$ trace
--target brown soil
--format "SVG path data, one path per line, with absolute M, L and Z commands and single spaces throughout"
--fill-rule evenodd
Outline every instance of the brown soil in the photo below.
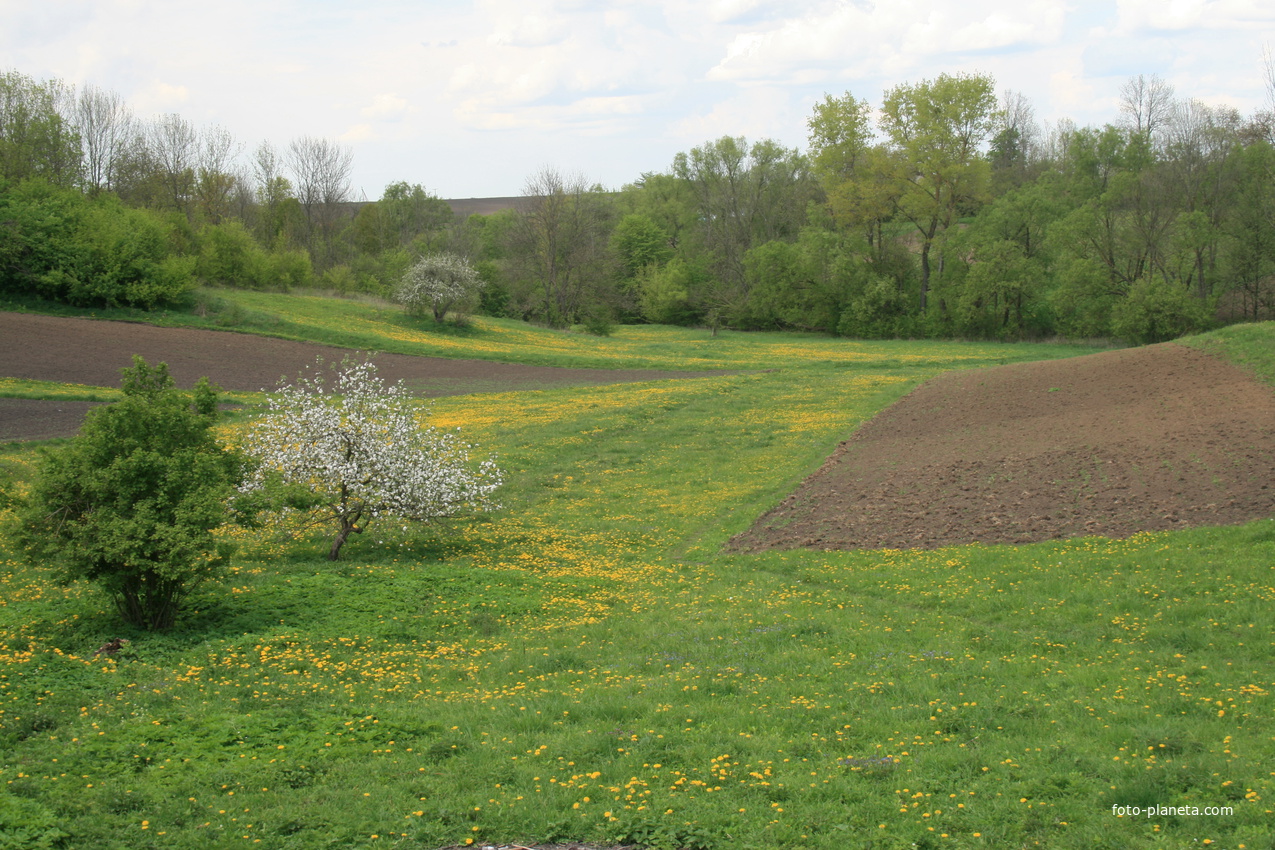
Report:
M 132 365 L 132 355 L 139 354 L 150 363 L 166 362 L 178 386 L 191 387 L 202 375 L 229 391 L 274 390 L 281 378 L 293 379 L 320 356 L 334 362 L 351 353 L 348 349 L 236 333 L 150 326 L 145 324 L 0 312 L 0 376 L 114 387 L 119 385 L 121 369 Z M 716 373 L 562 368 L 381 353 L 375 356 L 379 374 L 389 382 L 401 380 L 415 394 L 426 397 L 680 378 Z M 8 399 L 0 403 L 0 440 L 36 439 L 75 434 L 89 403 Z
M 1120 538 L 1142 531 L 1238 523 L 1275 515 L 1275 393 L 1236 367 L 1197 350 L 1171 343 L 1073 358 L 945 374 L 919 387 L 854 433 L 800 488 L 731 542 L 733 548 L 749 551 L 803 547 L 817 549 L 933 548 L 966 543 L 1019 543 L 1093 535 Z

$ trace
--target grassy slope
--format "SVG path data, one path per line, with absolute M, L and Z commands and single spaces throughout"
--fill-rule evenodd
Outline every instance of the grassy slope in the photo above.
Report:
M 1234 325 L 1211 332 L 1184 338 L 1180 342 L 1221 356 L 1235 363 L 1266 383 L 1275 384 L 1275 322 L 1265 322 Z
M 930 552 L 719 554 L 720 544 L 785 494 L 854 426 L 924 377 L 944 369 L 1061 352 L 1022 347 L 919 343 L 857 344 L 780 335 L 705 337 L 664 329 L 630 329 L 616 341 L 565 337 L 569 360 L 628 350 L 623 366 L 703 361 L 706 350 L 731 367 L 784 364 L 783 371 L 670 382 L 438 400 L 432 411 L 439 425 L 460 425 L 510 471 L 504 513 L 425 535 L 386 524 L 350 544 L 348 562 L 323 562 L 324 540 L 243 536 L 241 557 L 223 585 L 206 589 L 181 631 L 159 637 L 125 633 L 89 587 L 57 587 L 49 570 L 0 549 L 0 824 L 66 832 L 72 847 L 415 847 L 571 838 L 709 847 L 1102 847 L 1269 846 L 1275 727 L 1270 715 L 1275 524 L 1017 547 L 962 547 Z M 1114 805 L 1231 805 L 1231 816 L 1113 817 Z M 133 657 L 95 661 L 92 650 L 116 635 L 133 638 Z M 23 449 L 0 458 L 0 474 L 25 480 L 33 454 Z
M 47 312 L 146 322 L 166 326 L 238 331 L 359 349 L 454 358 L 473 358 L 540 365 L 603 368 L 650 368 L 693 371 L 702 370 L 774 368 L 792 362 L 824 361 L 859 367 L 875 365 L 885 368 L 924 367 L 938 358 L 957 366 L 963 358 L 979 364 L 1075 355 L 1091 350 L 1072 345 L 1005 345 L 981 347 L 982 354 L 973 355 L 964 343 L 926 343 L 919 355 L 908 341 L 854 342 L 813 335 L 724 332 L 714 339 L 707 331 L 660 326 L 618 326 L 614 337 L 600 338 L 584 334 L 538 328 L 519 321 L 474 317 L 468 327 L 408 317 L 398 308 L 384 302 L 234 290 L 200 291 L 198 311 L 148 313 L 136 310 L 80 311 L 42 307 Z

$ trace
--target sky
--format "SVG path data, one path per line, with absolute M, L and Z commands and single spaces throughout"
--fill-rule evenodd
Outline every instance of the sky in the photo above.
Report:
M 1275 48 L 1275 3 L 1270 0 L 879 0 L 474 0 L 468 3 L 427 0 L 0 0 L 0 69 L 114 90 L 144 119 L 175 112 L 197 125 L 220 125 L 243 143 L 244 157 L 264 139 L 281 148 L 300 136 L 334 139 L 353 150 L 353 195 L 375 200 L 392 181 L 418 183 L 444 199 L 520 195 L 530 176 L 547 167 L 616 189 L 648 172 L 668 171 L 676 154 L 728 134 L 806 148 L 806 120 L 823 96 L 850 93 L 878 107 L 887 89 L 948 74 L 990 74 L 998 89 L 1025 94 L 1041 122 L 1099 126 L 1119 119 L 1119 89 L 1132 75 L 1159 75 L 1178 95 L 1250 114 L 1265 105 L 1263 50 Z

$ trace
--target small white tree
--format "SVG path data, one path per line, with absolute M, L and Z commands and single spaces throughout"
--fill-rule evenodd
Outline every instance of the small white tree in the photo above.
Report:
M 435 320 L 441 322 L 448 311 L 465 304 L 477 296 L 486 284 L 464 258 L 448 252 L 426 255 L 409 268 L 395 289 L 394 297 L 412 315 L 424 315 L 427 310 L 431 312 Z
M 491 458 L 474 466 L 469 459 L 470 446 L 459 439 L 458 434 L 420 425 L 420 410 L 400 383 L 387 387 L 371 362 L 343 361 L 335 370 L 331 394 L 325 388 L 321 357 L 316 369 L 293 385 L 282 384 L 268 399 L 269 411 L 252 425 L 243 448 L 260 463 L 242 487 L 245 492 L 258 490 L 276 475 L 284 484 L 309 490 L 315 510 L 335 520 L 338 530 L 327 557 L 336 561 L 349 534 L 362 532 L 373 518 L 382 517 L 421 521 L 495 509 L 491 494 L 503 483 L 502 474 Z

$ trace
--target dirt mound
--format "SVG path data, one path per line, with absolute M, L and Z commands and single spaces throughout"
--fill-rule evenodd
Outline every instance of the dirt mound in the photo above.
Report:
M 1275 515 L 1275 393 L 1234 366 L 1194 349 L 1172 343 L 1068 359 L 948 373 L 921 386 L 866 424 L 838 449 L 800 488 L 731 542 L 732 548 L 748 551 L 800 547 L 820 549 L 932 548 L 965 543 L 1018 543 L 1093 535 L 1121 538 L 1139 531 L 1237 523 Z
M 274 390 L 282 376 L 291 379 L 321 356 L 331 362 L 351 353 L 348 349 L 228 332 L 156 327 L 145 324 L 0 312 L 0 376 L 112 387 L 119 386 L 121 369 L 132 365 L 132 355 L 139 354 L 150 363 L 166 362 L 177 385 L 189 387 L 204 375 L 224 389 L 234 391 Z M 381 376 L 391 382 L 401 380 L 412 392 L 427 397 L 693 377 L 712 373 L 564 368 L 380 353 L 375 359 Z M 0 440 L 36 439 L 75 434 L 89 403 L 9 399 L 0 404 Z

